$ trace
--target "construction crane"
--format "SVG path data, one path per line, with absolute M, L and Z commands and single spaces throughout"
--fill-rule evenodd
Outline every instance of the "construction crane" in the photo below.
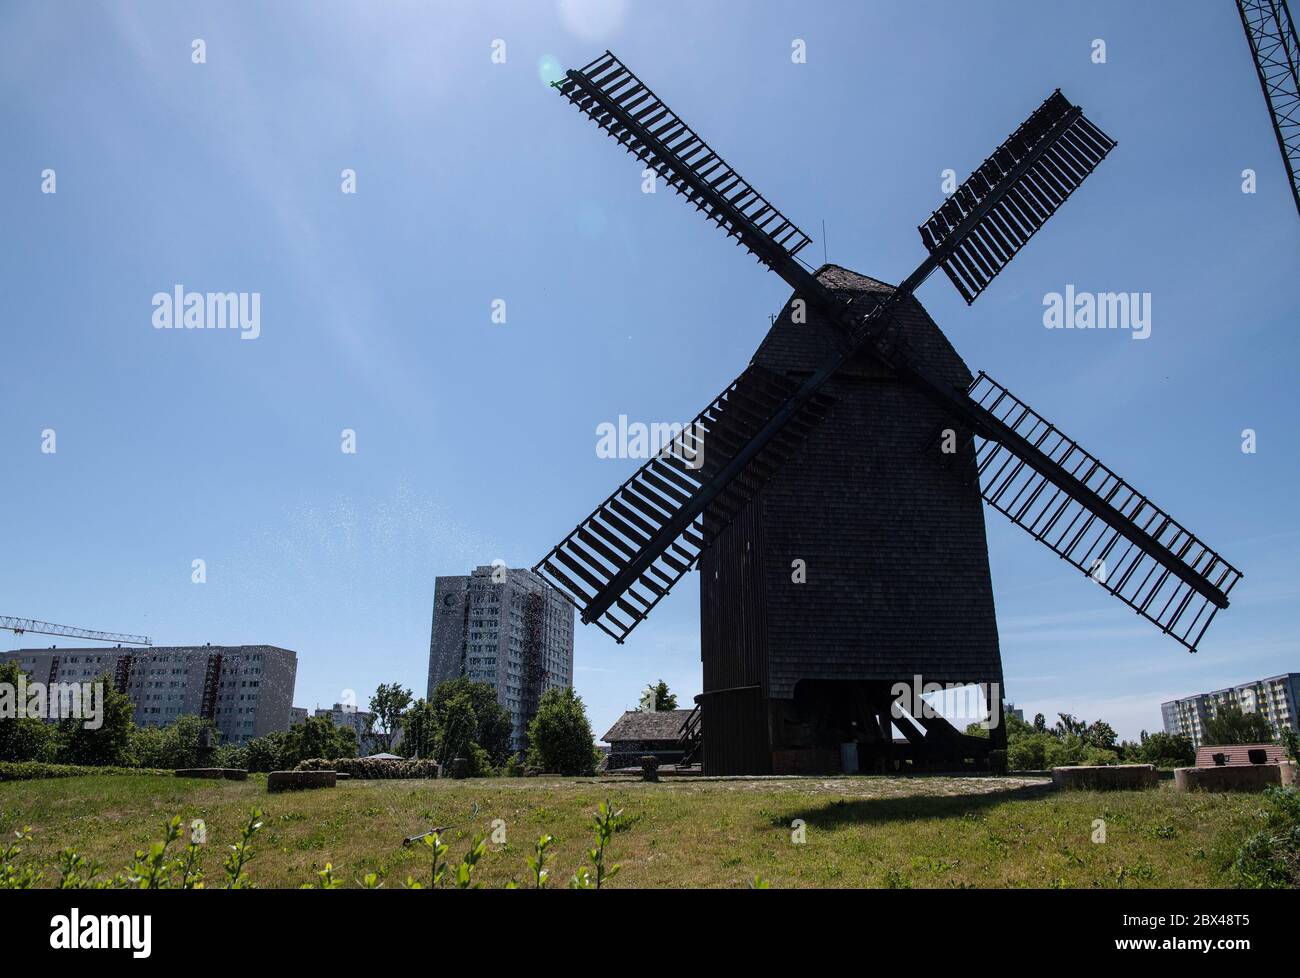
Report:
M 1294 201 L 1300 214 L 1300 178 L 1296 175 L 1300 167 L 1300 45 L 1286 0 L 1237 0 L 1237 6 L 1257 70 L 1258 78 L 1271 114 L 1274 130 L 1290 183 Z
M 102 642 L 133 645 L 152 646 L 151 639 L 147 636 L 91 630 L 30 619 L 0 616 L 0 629 L 7 629 L 18 635 L 28 632 L 32 633 L 84 639 Z

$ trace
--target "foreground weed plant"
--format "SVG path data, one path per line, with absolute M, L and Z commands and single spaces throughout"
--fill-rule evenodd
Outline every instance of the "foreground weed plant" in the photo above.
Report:
M 168 855 L 182 833 L 182 819 L 176 815 L 163 824 L 162 838 L 145 850 L 136 850 L 132 864 L 118 875 L 100 877 L 101 867 L 69 847 L 58 854 L 59 889 L 204 889 L 202 840 L 192 838 L 187 847 L 175 856 Z M 431 857 L 428 885 L 408 875 L 404 886 L 409 889 L 478 888 L 474 872 L 489 850 L 487 836 L 475 833 L 468 850 L 459 863 L 451 867 L 446 858 L 449 849 L 437 831 L 421 837 Z M 580 866 L 569 883 L 572 888 L 599 889 L 619 872 L 620 864 L 609 864 L 608 849 L 614 834 L 632 823 L 607 802 L 601 802 L 593 818 L 595 845 L 587 852 L 592 866 Z M 246 869 L 255 857 L 253 842 L 264 827 L 263 812 L 254 807 L 241 828 L 238 841 L 230 846 L 222 864 L 226 889 L 248 889 L 254 885 Z M 26 889 L 36 887 L 45 876 L 39 868 L 19 858 L 31 837 L 31 828 L 23 827 L 0 851 L 0 889 Z M 546 833 L 538 838 L 526 862 L 535 888 L 544 889 L 550 875 L 547 866 L 554 837 Z M 329 861 L 315 874 L 316 880 L 302 885 L 303 889 L 339 889 L 342 885 Z M 366 874 L 356 882 L 362 888 L 377 889 L 383 886 L 385 872 L 381 869 Z M 512 882 L 507 888 L 519 888 Z

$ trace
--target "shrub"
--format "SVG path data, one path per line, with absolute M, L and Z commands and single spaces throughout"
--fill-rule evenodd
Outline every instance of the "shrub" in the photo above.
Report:
M 357 779 L 426 779 L 439 777 L 439 768 L 435 762 L 427 760 L 392 760 L 368 758 L 337 758 L 332 760 L 320 758 L 309 758 L 298 763 L 295 768 L 300 771 L 321 770 L 334 770 Z
M 1118 765 L 1119 757 L 1116 751 L 1089 745 L 1084 749 L 1081 759 L 1082 765 L 1099 766 Z
M 171 770 L 157 769 L 145 769 L 114 766 L 96 766 L 56 764 L 28 761 L 30 762 L 0 762 L 0 782 L 71 777 L 91 775 L 129 775 L 148 774 L 171 775 Z
M 1131 753 L 1131 760 L 1138 763 L 1148 763 L 1160 768 L 1171 768 L 1191 766 L 1195 765 L 1195 749 L 1190 738 L 1182 735 L 1174 735 L 1162 732 L 1145 735 L 1140 743 Z
M 53 761 L 58 747 L 55 727 L 33 717 L 0 719 L 0 761 Z M 15 662 L 0 663 L 0 682 L 16 687 L 23 673 Z
M 276 731 L 250 741 L 243 747 L 245 766 L 248 771 L 267 772 L 278 770 L 291 770 L 302 761 L 319 757 L 353 758 L 356 753 L 356 735 L 350 728 L 337 727 L 326 717 L 314 717 L 293 726 L 287 731 Z
M 1008 744 L 1008 763 L 1011 770 L 1043 770 L 1048 766 L 1047 759 L 1049 745 L 1055 743 L 1055 739 L 1045 733 L 1038 733 L 1016 738 Z
M 210 765 L 211 758 L 201 758 L 199 743 L 202 729 L 213 728 L 214 743 L 217 735 L 213 722 L 191 715 L 178 717 L 173 723 L 163 727 L 134 728 L 131 732 L 131 752 L 134 762 L 142 767 L 163 768 L 190 768 Z
M 468 746 L 471 777 L 494 777 L 498 772 L 494 766 L 487 750 L 472 741 Z

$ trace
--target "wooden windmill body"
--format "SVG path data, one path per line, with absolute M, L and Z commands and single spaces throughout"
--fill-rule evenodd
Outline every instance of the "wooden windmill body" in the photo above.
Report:
M 863 769 L 918 754 L 916 743 L 893 744 L 890 693 L 896 683 L 978 684 L 1000 691 L 1002 676 L 980 489 L 937 464 L 932 449 L 946 422 L 941 410 L 872 355 L 864 355 L 846 366 L 829 384 L 836 405 L 805 441 L 797 458 L 777 471 L 764 489 L 720 535 L 699 561 L 701 622 L 703 762 L 709 773 L 808 773 L 840 769 L 842 744 L 854 743 Z M 757 364 L 795 379 L 814 369 L 834 340 L 831 325 L 814 313 L 796 324 L 792 296 L 753 358 Z M 913 298 L 899 315 L 914 350 L 955 385 L 970 386 L 972 374 L 920 303 Z M 817 271 L 817 278 L 836 292 L 883 296 L 893 290 L 882 283 L 830 264 Z M 926 759 L 952 763 L 964 749 L 977 753 L 945 730 L 948 750 L 937 753 L 933 735 Z M 972 465 L 970 442 L 958 446 L 957 464 Z M 916 733 L 903 717 L 899 733 Z

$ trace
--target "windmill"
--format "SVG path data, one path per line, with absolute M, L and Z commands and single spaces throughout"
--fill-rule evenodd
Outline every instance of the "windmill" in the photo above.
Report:
M 829 264 L 813 272 L 797 258 L 810 239 L 732 168 L 609 51 L 554 84 L 559 93 L 784 281 L 794 293 L 748 366 L 670 445 L 640 468 L 537 564 L 533 570 L 572 600 L 583 617 L 621 642 L 691 568 L 700 570 L 703 691 L 687 731 L 702 729 L 705 773 L 755 773 L 839 769 L 841 744 L 852 743 L 875 764 L 905 758 L 949 764 L 1006 744 L 1000 723 L 989 739 L 971 738 L 922 709 L 895 709 L 897 682 L 1000 683 L 1002 676 L 980 498 L 1192 652 L 1241 574 L 1161 509 L 987 374 L 972 375 L 912 293 L 940 268 L 969 305 L 1116 145 L 1057 90 L 918 228 L 927 255 L 897 288 Z M 891 723 L 906 735 L 907 746 L 895 745 Z

